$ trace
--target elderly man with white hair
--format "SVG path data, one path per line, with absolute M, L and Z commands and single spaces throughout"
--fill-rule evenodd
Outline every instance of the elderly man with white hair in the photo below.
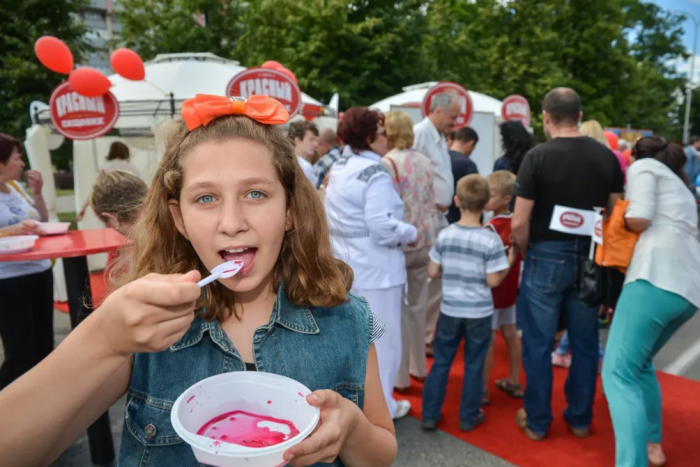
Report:
M 435 195 L 436 205 L 434 216 L 435 231 L 436 235 L 448 225 L 446 214 L 455 194 L 455 185 L 451 165 L 451 160 L 446 142 L 446 134 L 451 131 L 460 113 L 460 105 L 458 96 L 450 93 L 442 93 L 434 96 L 431 101 L 430 114 L 419 123 L 414 126 L 414 149 L 427 156 L 431 161 L 434 173 L 433 186 Z M 432 345 L 440 308 L 440 304 L 442 296 L 442 284 L 440 279 L 432 279 L 429 285 L 429 294 L 427 316 L 427 329 L 426 343 L 428 347 L 428 353 L 432 354 Z M 415 375 L 421 381 L 425 375 Z

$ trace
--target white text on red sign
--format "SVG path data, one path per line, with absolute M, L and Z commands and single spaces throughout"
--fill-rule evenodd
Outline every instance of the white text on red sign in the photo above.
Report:
M 102 96 L 94 97 L 86 97 L 81 95 L 76 92 L 69 92 L 71 93 L 64 94 L 56 98 L 56 106 L 59 119 L 63 117 L 68 113 L 81 112 L 86 112 L 86 111 L 106 114 L 105 105 L 104 100 Z
M 284 100 L 291 103 L 293 101 L 292 94 L 292 87 L 288 82 L 265 78 L 255 78 L 257 79 L 242 80 L 239 85 L 240 87 L 240 96 L 246 98 L 252 95 L 268 95 L 269 97 L 276 98 L 279 100 Z M 291 106 L 285 104 L 285 108 L 289 111 Z
M 528 113 L 528 108 L 527 104 L 520 102 L 511 102 L 506 105 L 506 114 L 510 116 L 520 116 L 525 117 Z

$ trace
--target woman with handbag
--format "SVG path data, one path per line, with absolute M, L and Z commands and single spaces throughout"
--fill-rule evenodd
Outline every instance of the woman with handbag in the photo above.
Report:
M 352 267 L 354 274 L 354 280 L 351 292 L 366 299 L 372 309 L 386 326 L 386 333 L 375 342 L 383 392 L 393 419 L 405 417 L 410 410 L 410 401 L 396 401 L 392 396 L 401 360 L 401 306 L 406 277 L 406 265 L 402 246 L 417 241 L 417 229 L 404 221 L 404 205 L 394 187 L 391 177 L 380 163 L 387 150 L 387 133 L 384 127 L 384 115 L 365 108 L 354 107 L 347 111 L 339 126 L 339 136 L 347 144 L 340 159 L 333 164 L 325 191 L 324 200 L 334 255 Z
M 53 350 L 53 278 L 50 259 L 41 261 L 0 262 L 0 337 L 4 348 L 5 360 L 0 369 L 0 391 L 38 363 Z M 30 197 L 18 183 L 25 165 L 22 159 L 22 143 L 12 136 L 0 134 L 0 236 L 37 235 L 42 233 L 37 221 L 48 221 L 48 212 L 41 194 L 43 183 L 41 175 L 38 171 L 26 171 L 28 182 L 34 198 Z
M 635 160 L 628 172 L 627 208 L 624 222 L 631 238 L 639 234 L 626 275 L 625 284 L 617 305 L 607 344 L 603 370 L 603 385 L 608 400 L 616 438 L 616 467 L 663 466 L 667 462 L 661 446 L 661 395 L 652 360 L 657 353 L 683 324 L 693 316 L 700 305 L 700 275 L 697 268 L 700 263 L 700 244 L 698 240 L 698 217 L 695 199 L 687 189 L 684 171 L 686 156 L 681 146 L 666 143 L 658 137 L 644 137 L 637 142 L 632 153 Z M 634 242 L 627 242 L 629 251 Z
M 415 226 L 418 231 L 418 239 L 413 243 L 402 245 L 406 260 L 407 286 L 407 300 L 403 300 L 401 321 L 402 347 L 401 363 L 395 386 L 400 393 L 410 388 L 410 375 L 420 382 L 424 381 L 427 374 L 425 344 L 427 304 L 428 300 L 428 265 L 430 261 L 428 253 L 436 238 L 433 217 L 435 202 L 433 187 L 433 168 L 429 158 L 411 148 L 414 142 L 413 121 L 406 112 L 393 111 L 386 113 L 385 120 L 389 152 L 380 160 L 394 181 L 394 187 L 404 203 L 404 222 Z

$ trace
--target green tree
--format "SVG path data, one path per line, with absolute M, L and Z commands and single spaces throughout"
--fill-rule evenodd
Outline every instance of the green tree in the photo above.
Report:
M 72 52 L 77 64 L 82 59 L 88 47 L 82 39 L 86 29 L 76 18 L 79 8 L 88 1 L 82 0 L 3 0 L 0 5 L 0 84 L 0 131 L 11 134 L 23 140 L 26 128 L 31 124 L 29 113 L 29 104 L 35 100 L 47 102 L 52 91 L 66 77 L 51 71 L 41 65 L 34 54 L 33 45 L 38 38 L 44 35 L 55 36 L 66 42 Z
M 242 32 L 242 25 L 239 18 L 242 6 L 236 1 L 206 0 L 121 0 L 117 19 L 123 28 L 118 43 L 134 49 L 145 60 L 153 59 L 158 53 L 198 52 L 210 52 L 225 58 L 235 58 L 236 40 Z
M 642 129 L 650 129 L 672 140 L 680 141 L 682 133 L 682 109 L 678 109 L 679 101 L 678 97 L 685 84 L 685 77 L 679 74 L 673 65 L 678 57 L 687 57 L 688 55 L 682 43 L 682 16 L 663 10 L 655 4 L 629 0 L 625 4 L 625 34 L 636 38 L 630 45 L 630 52 L 635 64 L 634 74 L 625 104 L 623 113 L 619 118 L 619 124 Z
M 238 42 L 237 50 L 242 62 L 248 66 L 257 66 L 266 60 L 277 60 L 296 73 L 301 88 L 312 95 L 327 99 L 335 92 L 339 92 L 342 106 L 367 105 L 400 91 L 401 87 L 424 80 L 428 75 L 421 51 L 421 42 L 428 28 L 422 2 L 417 0 L 394 1 L 390 0 L 356 1 L 338 0 L 252 0 L 244 16 L 245 31 Z
M 556 86 L 570 86 L 578 91 L 584 103 L 584 118 L 598 119 L 603 125 L 630 125 L 666 132 L 675 125 L 671 117 L 676 103 L 675 95 L 680 83 L 677 75 L 670 65 L 672 59 L 683 53 L 678 17 L 663 11 L 655 5 L 633 0 L 513 0 L 506 2 L 491 0 L 436 0 L 429 5 L 428 14 L 432 36 L 424 40 L 424 54 L 432 59 L 431 63 L 442 79 L 455 79 L 470 89 L 500 98 L 515 93 L 524 95 L 532 105 L 534 127 L 541 132 L 541 101 L 546 92 Z
M 278 60 L 295 73 L 304 92 L 326 99 L 338 91 L 342 106 L 367 105 L 400 91 L 403 86 L 431 80 L 455 80 L 470 89 L 500 98 L 516 93 L 527 97 L 532 107 L 535 127 L 541 129 L 541 100 L 546 92 L 556 86 L 571 86 L 582 95 L 585 118 L 595 118 L 605 125 L 629 125 L 674 135 L 678 130 L 678 91 L 684 83 L 672 67 L 673 60 L 684 53 L 681 41 L 681 18 L 642 0 L 448 0 L 248 0 L 123 0 L 123 40 L 148 59 L 160 52 L 210 51 L 224 57 L 239 59 L 244 66 L 258 66 L 266 60 Z M 206 16 L 206 28 L 196 20 Z

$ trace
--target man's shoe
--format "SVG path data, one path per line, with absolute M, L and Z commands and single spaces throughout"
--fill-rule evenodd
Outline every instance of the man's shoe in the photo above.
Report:
M 433 420 L 423 420 L 421 424 L 422 429 L 425 431 L 433 431 L 437 429 L 437 421 Z
M 486 415 L 484 411 L 480 410 L 478 414 L 473 423 L 470 423 L 462 421 L 459 426 L 460 431 L 467 432 L 471 432 L 480 425 L 484 423 L 486 419 Z
M 528 438 L 533 441 L 540 441 L 544 440 L 544 436 L 537 434 L 530 429 L 527 424 L 527 415 L 525 409 L 521 407 L 516 414 L 516 423 Z
M 591 436 L 590 428 L 578 429 L 573 427 L 569 425 L 569 428 L 571 432 L 575 437 L 580 438 L 587 438 Z
M 591 432 L 589 427 L 581 428 L 574 428 L 569 422 L 566 417 L 565 415 L 563 418 L 568 427 L 570 431 L 575 437 L 580 438 L 587 438 L 591 436 Z
M 395 414 L 393 418 L 394 421 L 399 420 L 407 416 L 410 411 L 411 407 L 411 403 L 407 400 L 401 400 L 397 402 L 397 408 Z

